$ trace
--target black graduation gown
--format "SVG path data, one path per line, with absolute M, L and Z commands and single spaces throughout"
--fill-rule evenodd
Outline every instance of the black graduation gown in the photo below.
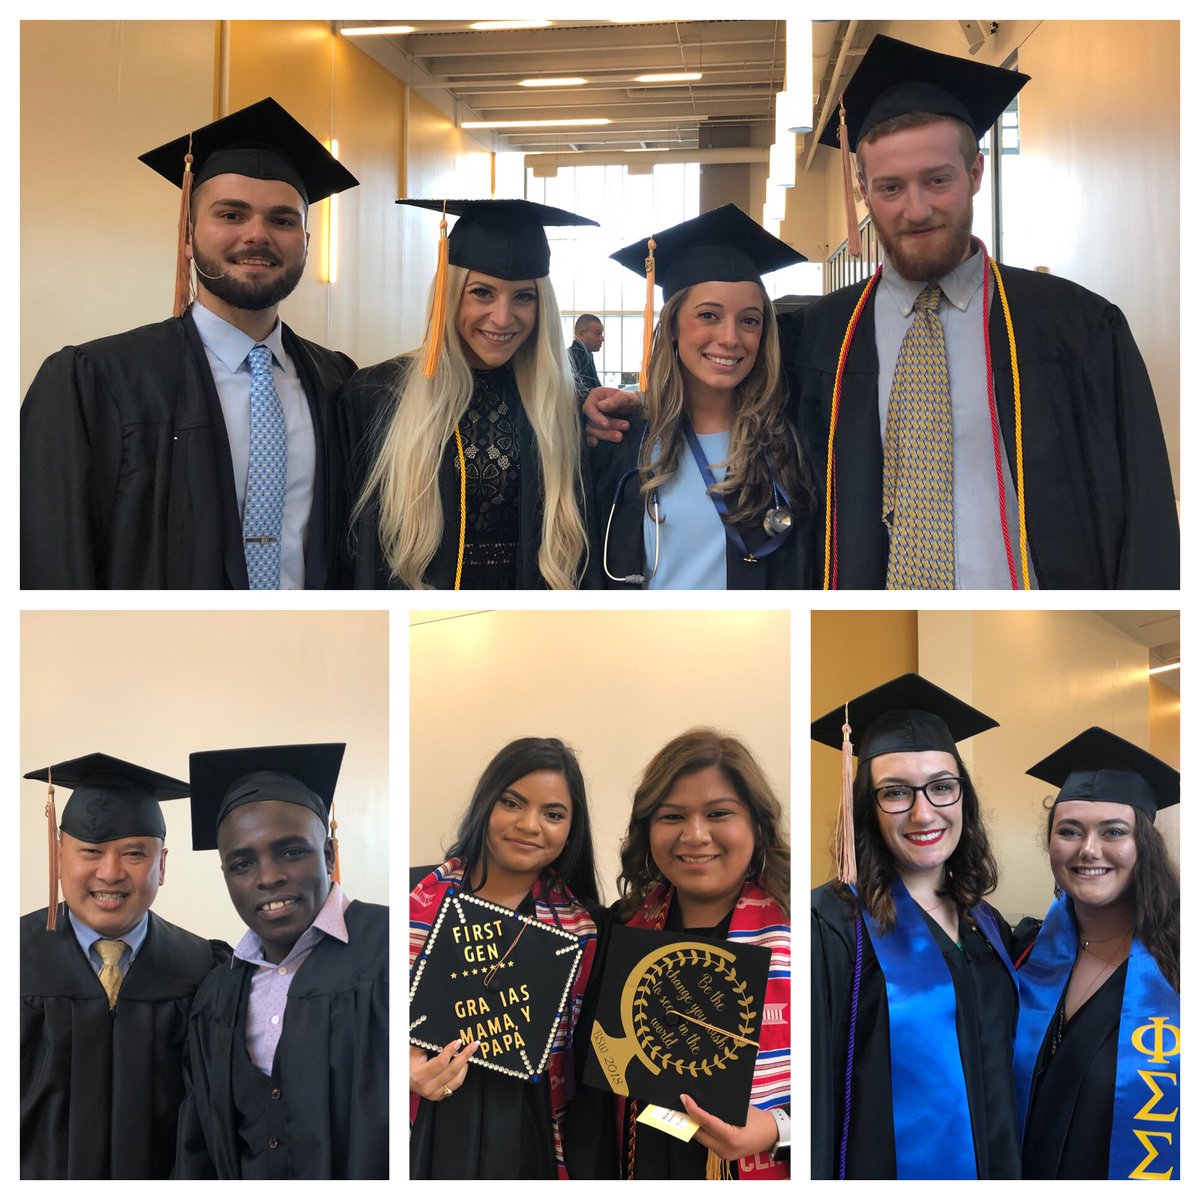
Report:
M 1035 1067 L 1023 1149 L 1023 1177 L 1034 1179 L 1107 1179 L 1108 1173 L 1121 1006 L 1127 970 L 1126 962 L 1085 1002 L 1065 1026 L 1060 1044 L 1053 1056 L 1048 1056 L 1049 1031 Z
M 199 335 L 190 314 L 57 352 L 44 362 L 21 407 L 21 584 L 23 588 L 223 589 L 248 587 L 230 449 L 219 398 Z M 335 444 L 334 400 L 355 366 L 348 357 L 299 338 L 285 325 L 282 330 L 284 347 L 295 364 L 309 402 L 316 441 L 316 477 L 306 556 L 306 588 L 342 586 L 329 570 L 332 541 L 345 526 L 344 454 Z
M 1010 974 L 982 935 L 963 926 L 963 948 L 960 952 L 934 921 L 926 920 L 949 966 L 955 991 L 957 1035 L 972 1123 L 971 1130 L 936 1127 L 929 1136 L 974 1140 L 979 1178 L 1018 1178 L 1021 1170 L 1012 1069 L 1012 1043 L 1017 1001 Z M 830 883 L 812 892 L 812 1178 L 837 1178 L 844 1105 L 845 1077 L 855 954 L 855 915 Z M 885 979 L 864 926 L 861 981 L 851 1090 L 852 1106 L 846 1168 L 846 1178 L 895 1179 L 897 1172 L 892 1101 L 892 1069 Z M 1002 938 L 1007 938 L 1008 926 L 996 915 Z
M 358 371 L 344 388 L 340 410 L 344 426 L 344 442 L 349 451 L 350 504 L 357 501 L 386 429 L 411 357 L 400 356 Z M 517 587 L 523 589 L 545 587 L 538 565 L 543 515 L 540 462 L 531 425 L 520 402 L 514 407 L 521 469 L 520 513 L 520 544 Z M 436 589 L 453 589 L 458 553 L 459 484 L 456 453 L 452 441 L 442 458 L 437 478 L 445 520 L 441 542 L 426 573 L 426 581 Z M 403 589 L 403 583 L 393 577 L 378 540 L 378 509 L 373 502 L 361 515 L 350 532 L 348 547 L 352 587 L 363 589 Z
M 173 1167 L 178 1110 L 184 1094 L 183 1062 L 189 1006 L 203 978 L 230 954 L 224 943 L 206 941 L 150 913 L 146 939 L 122 984 L 115 1009 L 111 1011 L 103 987 L 80 946 L 63 905 L 55 932 L 46 931 L 46 908 L 20 918 L 21 1177 L 25 1179 L 131 1179 L 168 1178 Z
M 1178 521 L 1161 422 L 1145 367 L 1122 312 L 1106 300 L 1065 279 L 1004 266 L 1000 268 L 1012 315 L 1020 373 L 1028 539 L 1034 569 L 1040 588 L 1178 588 L 1180 555 Z M 873 301 L 865 306 L 848 355 L 835 443 L 838 587 L 883 588 L 886 576 L 887 540 L 882 520 L 882 448 L 878 411 L 878 364 Z M 780 324 L 785 358 L 796 421 L 823 497 L 832 395 L 839 351 L 853 309 L 866 284 L 840 289 Z M 1011 473 L 1016 478 L 1013 383 L 1003 311 L 997 295 L 988 319 L 997 410 Z M 1009 517 L 1016 552 L 1016 512 Z
M 643 529 L 644 505 L 636 477 L 627 478 L 618 498 L 617 489 L 621 477 L 636 466 L 645 421 L 633 417 L 621 443 L 600 442 L 590 453 L 588 517 L 590 550 L 584 586 L 594 589 L 639 589 L 642 585 L 613 581 L 604 569 L 605 535 L 608 528 L 608 570 L 620 579 L 647 571 Z M 749 564 L 731 541 L 726 537 L 727 590 L 811 588 L 813 513 L 793 511 L 793 529 L 783 543 L 765 558 Z M 739 531 L 751 553 L 768 539 L 762 527 L 740 526 Z
M 354 901 L 345 913 L 349 944 L 323 937 L 298 971 L 288 993 L 283 1032 L 276 1051 L 274 1068 L 286 1107 L 288 1177 L 294 1179 L 388 1178 L 388 908 Z M 196 996 L 188 1023 L 187 1097 L 180 1113 L 175 1177 L 187 1179 L 240 1179 L 241 1148 L 232 1090 L 237 1022 L 255 968 L 235 959 L 229 967 L 211 973 Z

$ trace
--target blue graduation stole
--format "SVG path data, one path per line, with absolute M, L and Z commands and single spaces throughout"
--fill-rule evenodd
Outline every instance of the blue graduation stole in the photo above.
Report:
M 1166 981 L 1149 951 L 1135 937 L 1130 951 L 1120 1017 L 1108 1178 L 1113 1179 L 1178 1179 L 1179 1173 L 1180 1002 L 1178 993 Z M 1077 954 L 1078 934 L 1073 915 L 1064 898 L 1053 902 L 1030 955 L 1019 973 L 1020 1011 L 1014 1056 L 1017 1103 L 1024 1137 L 1035 1064 L 1069 978 Z
M 886 982 L 891 1064 L 893 1118 L 898 1179 L 974 1179 L 979 1177 L 973 1138 L 962 1138 L 961 1131 L 972 1127 L 957 1032 L 955 991 L 949 968 L 915 901 L 898 878 L 892 889 L 897 921 L 892 931 L 885 934 L 865 909 L 862 913 Z M 1010 960 L 992 919 L 980 906 L 970 912 L 982 932 L 1016 981 Z

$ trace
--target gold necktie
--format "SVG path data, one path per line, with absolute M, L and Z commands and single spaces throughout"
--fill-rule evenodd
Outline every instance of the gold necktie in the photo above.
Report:
M 944 335 L 937 311 L 942 293 L 936 284 L 928 284 L 916 299 L 911 323 L 901 345 L 890 392 L 884 442 L 883 519 L 891 534 L 886 585 L 889 589 L 952 589 L 954 585 L 953 426 Z
M 97 975 L 108 997 L 110 1010 L 114 1008 L 123 979 L 123 974 L 118 965 L 121 956 L 128 946 L 124 941 L 112 939 L 98 939 L 92 944 L 104 963 Z

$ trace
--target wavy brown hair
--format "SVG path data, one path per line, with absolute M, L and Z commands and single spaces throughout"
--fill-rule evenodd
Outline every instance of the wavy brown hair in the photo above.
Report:
M 1178 993 L 1180 985 L 1180 885 L 1179 872 L 1159 831 L 1143 812 L 1135 808 L 1133 833 L 1137 855 L 1131 875 L 1130 888 L 1134 919 L 1133 932 L 1154 958 L 1163 975 Z M 1054 807 L 1051 802 L 1045 833 L 1045 845 L 1048 852 L 1054 817 Z
M 813 493 L 795 433 L 784 415 L 786 396 L 777 323 L 773 307 L 760 283 L 764 322 L 755 363 L 735 392 L 729 452 L 724 479 L 712 490 L 722 495 L 729 507 L 727 522 L 735 525 L 760 524 L 768 509 L 774 507 L 773 477 L 778 480 L 795 514 L 806 512 L 813 506 Z M 681 419 L 685 412 L 686 386 L 684 370 L 675 351 L 679 313 L 693 289 L 689 287 L 672 295 L 663 308 L 655 331 L 649 363 L 645 410 L 647 429 L 639 460 L 641 491 L 648 505 L 650 494 L 676 474 L 686 442 Z
M 747 806 L 755 834 L 755 850 L 749 873 L 787 913 L 790 909 L 790 848 L 782 827 L 782 808 L 756 759 L 744 743 L 735 737 L 707 727 L 695 727 L 673 739 L 656 754 L 645 769 L 635 793 L 629 825 L 620 849 L 621 871 L 618 879 L 621 920 L 627 920 L 640 909 L 650 891 L 663 878 L 654 865 L 650 850 L 649 831 L 651 818 L 680 778 L 716 766 L 727 776 L 740 800 Z
M 886 933 L 894 927 L 896 916 L 892 888 L 898 877 L 894 859 L 880 831 L 871 773 L 872 758 L 859 763 L 852 791 L 858 878 L 857 887 L 862 906 Z M 961 757 L 954 751 L 956 774 L 962 779 L 962 828 L 958 844 L 945 863 L 945 888 L 939 894 L 952 896 L 961 915 L 966 913 L 995 889 L 998 883 L 997 865 L 989 843 L 978 797 Z

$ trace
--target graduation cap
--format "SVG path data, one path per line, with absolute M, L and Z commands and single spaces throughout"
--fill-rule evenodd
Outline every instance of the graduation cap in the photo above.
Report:
M 44 781 L 49 785 L 46 807 L 50 870 L 50 902 L 48 906 L 47 929 L 55 929 L 58 900 L 58 829 L 83 842 L 100 843 L 128 837 L 165 837 L 166 828 L 159 802 L 186 797 L 191 793 L 188 783 L 103 753 L 94 753 L 27 773 L 23 778 Z M 60 826 L 55 818 L 54 784 L 73 790 L 63 812 Z
M 236 174 L 258 179 L 283 181 L 293 186 L 308 206 L 336 193 L 358 185 L 357 179 L 311 134 L 272 98 L 266 98 L 140 155 L 139 160 L 182 189 L 180 216 L 180 239 L 174 315 L 181 316 L 188 303 L 188 262 L 183 252 L 190 223 L 190 201 L 192 189 L 218 174 Z
M 596 221 L 570 211 L 520 199 L 474 200 L 401 199 L 396 203 L 442 212 L 433 304 L 430 317 L 430 338 L 423 369 L 426 377 L 433 377 L 440 354 L 445 321 L 447 264 L 451 264 L 506 280 L 541 279 L 549 274 L 550 252 L 545 226 L 598 225 Z M 447 237 L 447 215 L 459 218 Z
M 732 1124 L 745 1124 L 758 1052 L 770 955 L 769 948 L 687 934 L 616 926 L 612 932 L 584 1069 L 584 1081 L 596 1087 L 682 1111 L 681 1093 L 687 1092 L 702 1108 Z
M 545 1070 L 557 1029 L 564 1016 L 583 952 L 583 942 L 575 935 L 461 890 L 451 889 L 438 909 L 429 934 L 413 966 L 409 997 L 410 1043 L 436 1052 L 458 1037 L 464 1047 L 477 1040 L 481 1047 L 468 1063 L 535 1083 Z
M 653 290 L 656 283 L 662 287 L 664 301 L 685 288 L 704 282 L 762 282 L 761 275 L 806 261 L 806 257 L 769 233 L 734 204 L 730 203 L 637 241 L 610 255 L 613 260 L 647 280 L 641 386 L 644 391 L 653 323 Z
M 812 740 L 842 751 L 843 761 L 840 819 L 834 842 L 840 879 L 848 884 L 856 881 L 852 803 L 852 769 L 850 762 L 856 745 L 859 763 L 884 753 L 938 751 L 954 754 L 958 742 L 999 725 L 997 721 L 915 673 L 906 673 L 864 693 L 812 722 Z
M 190 758 L 192 797 L 192 842 L 194 850 L 216 849 L 218 826 L 232 810 L 246 804 L 264 801 L 280 801 L 299 805 L 315 813 L 336 838 L 336 821 L 331 825 L 329 815 L 346 743 L 326 743 L 254 747 L 191 753 Z
M 1100 727 L 1093 726 L 1078 735 L 1027 770 L 1026 774 L 1059 787 L 1055 802 L 1075 800 L 1102 801 L 1129 805 L 1142 812 L 1153 822 L 1158 810 L 1180 803 L 1180 773 L 1166 763 L 1138 746 Z
M 875 36 L 842 96 L 839 112 L 829 120 L 819 142 L 842 150 L 848 223 L 852 226 L 852 241 L 857 243 L 857 221 L 853 203 L 849 156 L 865 135 L 882 122 L 911 113 L 930 113 L 960 119 L 982 138 L 1030 77 L 1024 74 L 952 55 L 942 54 L 882 35 Z

